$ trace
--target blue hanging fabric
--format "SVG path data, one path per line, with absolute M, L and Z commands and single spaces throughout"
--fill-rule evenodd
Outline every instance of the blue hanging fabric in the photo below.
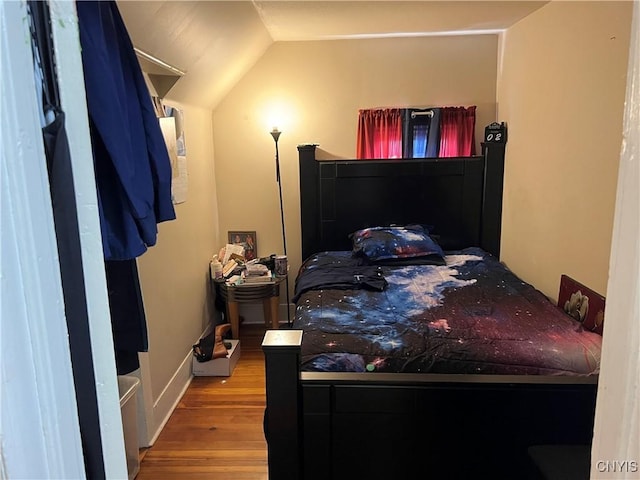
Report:
M 403 154 L 404 158 L 423 158 L 428 157 L 428 143 L 431 136 L 430 133 L 434 124 L 431 117 L 435 109 L 429 108 L 425 109 L 421 108 L 409 108 L 403 110 Z
M 157 223 L 176 218 L 171 196 L 171 167 L 169 157 L 152 101 L 125 25 L 114 1 L 76 1 L 91 136 L 95 168 L 104 256 L 106 260 L 129 260 L 143 254 L 149 246 L 155 245 L 157 237 Z

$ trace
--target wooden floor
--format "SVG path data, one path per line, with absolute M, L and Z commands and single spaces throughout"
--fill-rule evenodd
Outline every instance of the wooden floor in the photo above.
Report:
M 265 405 L 265 382 L 264 357 L 260 346 L 265 330 L 264 326 L 244 324 L 240 329 L 240 341 L 241 355 L 231 377 L 195 377 L 153 446 L 145 451 L 136 480 L 162 480 L 166 479 L 213 480 L 268 480 L 268 473 L 266 444 L 263 433 L 263 417 Z

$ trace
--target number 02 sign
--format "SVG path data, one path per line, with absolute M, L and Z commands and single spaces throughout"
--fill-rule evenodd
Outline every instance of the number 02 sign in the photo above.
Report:
M 485 135 L 484 141 L 488 143 L 506 143 L 506 137 L 507 135 L 506 126 L 503 122 L 499 123 L 495 122 L 485 127 Z

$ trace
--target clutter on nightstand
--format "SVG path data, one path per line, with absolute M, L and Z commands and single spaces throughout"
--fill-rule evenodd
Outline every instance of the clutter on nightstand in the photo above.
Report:
M 226 246 L 221 249 L 218 254 L 213 257 L 214 259 L 219 259 L 222 266 L 222 278 L 227 279 L 235 275 L 240 275 L 245 268 L 244 248 L 240 245 L 227 244 Z
M 242 283 L 250 284 L 270 282 L 273 282 L 273 278 L 272 273 L 265 265 L 253 261 L 247 263 L 243 272 L 242 273 Z
M 240 244 L 227 244 L 219 250 L 218 254 L 213 256 L 211 263 L 211 278 L 215 280 L 224 280 L 227 286 L 236 286 L 275 283 L 274 271 L 276 255 L 273 254 L 268 257 L 257 258 L 250 260 L 246 259 L 244 255 L 244 247 Z
M 219 260 L 217 255 L 214 255 L 210 263 L 210 274 L 212 279 L 217 280 L 221 280 L 223 277 L 223 265 Z
M 234 274 L 236 270 L 239 265 L 237 261 L 233 259 L 230 259 L 223 267 L 223 277 L 227 278 Z

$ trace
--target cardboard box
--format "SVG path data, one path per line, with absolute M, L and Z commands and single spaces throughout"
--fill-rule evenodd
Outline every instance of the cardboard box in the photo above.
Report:
M 230 376 L 240 356 L 240 340 L 224 340 L 232 343 L 232 348 L 228 352 L 227 357 L 214 359 L 204 362 L 199 362 L 194 356 L 192 359 L 192 372 L 194 376 Z

